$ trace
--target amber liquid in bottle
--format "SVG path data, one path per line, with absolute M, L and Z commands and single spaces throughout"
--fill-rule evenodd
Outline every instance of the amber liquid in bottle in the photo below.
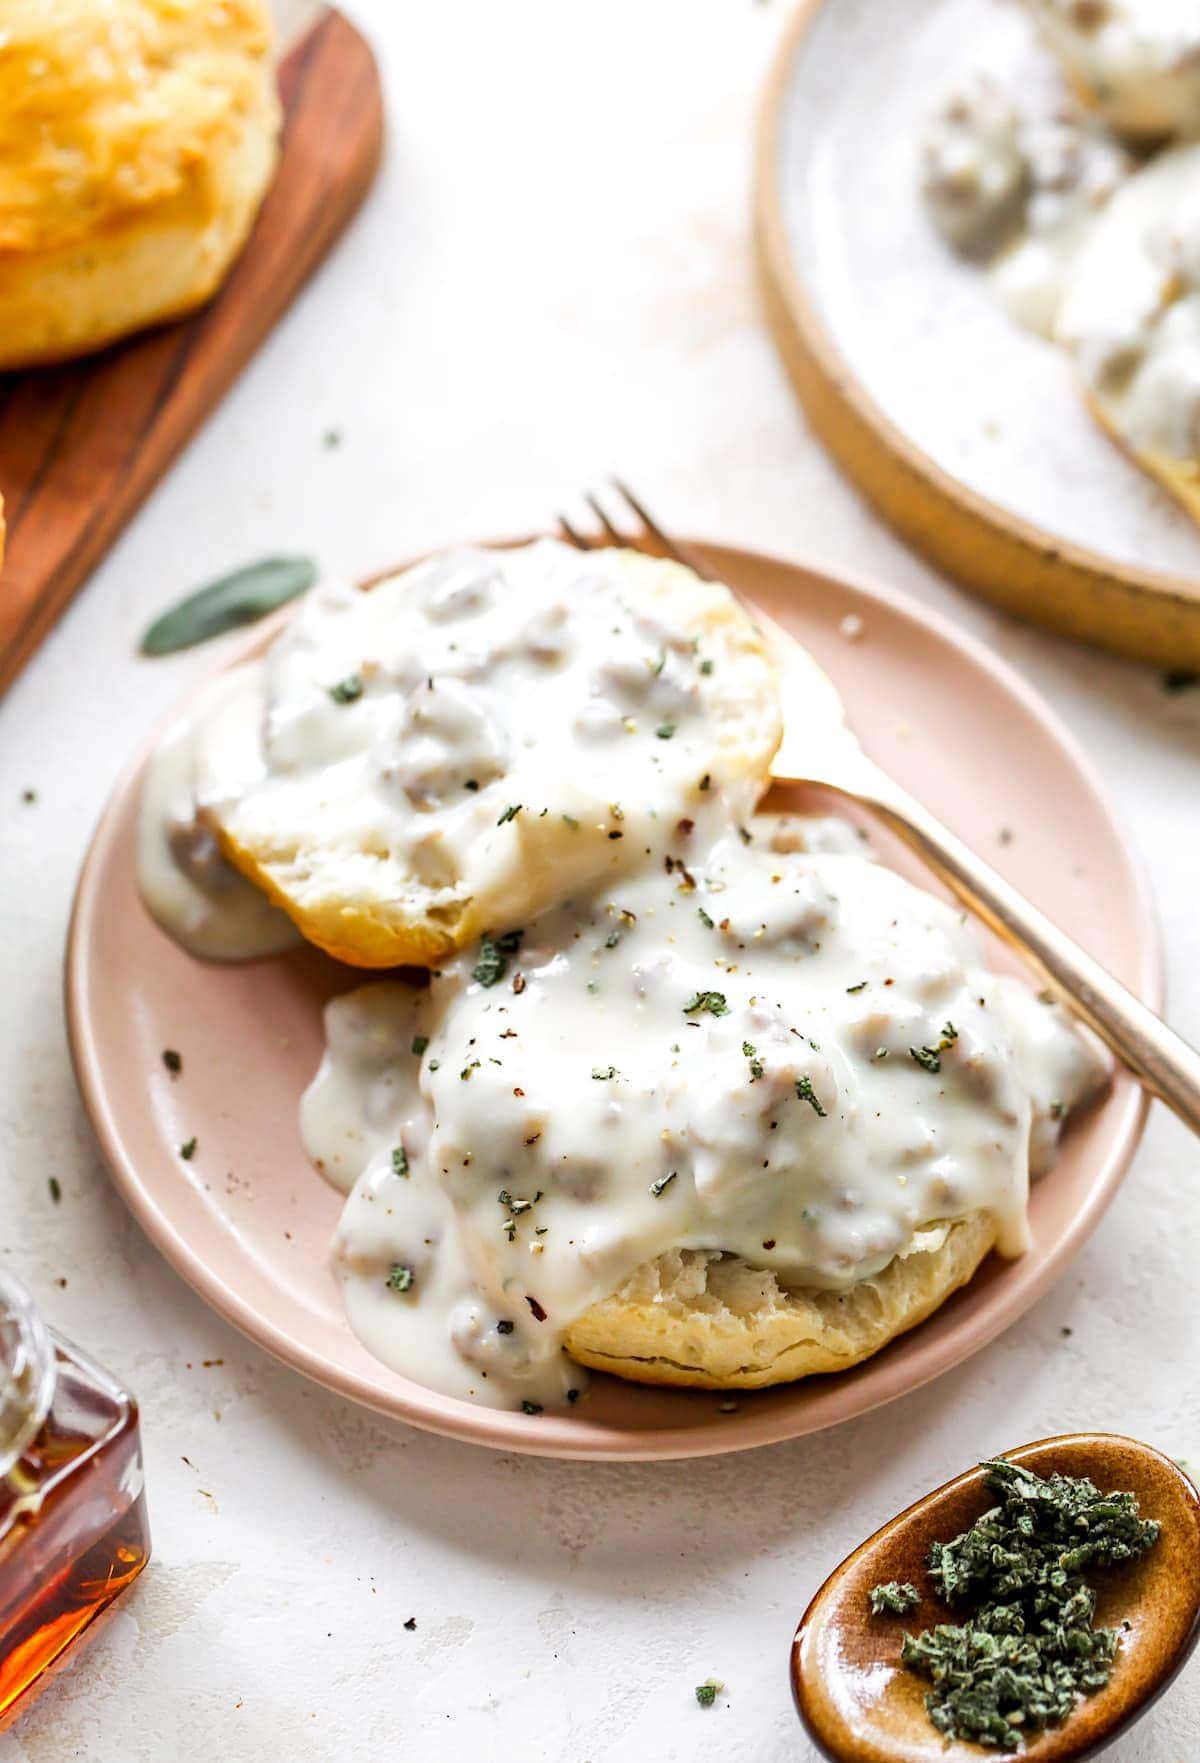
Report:
M 52 1404 L 37 1434 L 0 1482 L 0 1727 L 23 1711 L 38 1678 L 137 1576 L 149 1557 L 150 1543 L 145 1506 L 137 1405 L 134 1399 L 80 1351 L 55 1338 L 57 1376 Z

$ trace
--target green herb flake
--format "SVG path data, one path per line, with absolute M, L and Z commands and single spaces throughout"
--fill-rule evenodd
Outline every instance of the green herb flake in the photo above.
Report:
M 702 675 L 709 676 L 714 672 L 714 660 L 705 658 L 699 662 L 699 671 Z
M 904 1615 L 920 1603 L 920 1593 L 912 1584 L 892 1581 L 878 1584 L 869 1591 L 868 1598 L 871 1613 L 878 1616 L 884 1614 Z
M 415 1277 L 412 1267 L 398 1262 L 392 1264 L 385 1283 L 389 1290 L 398 1293 L 406 1293 L 414 1287 Z
M 987 1490 L 998 1500 L 966 1533 L 932 1545 L 928 1568 L 936 1595 L 946 1603 L 973 1606 L 958 1624 L 947 1623 L 904 1638 L 900 1661 L 932 1684 L 925 1700 L 931 1723 L 944 1736 L 995 1748 L 1017 1748 L 1032 1734 L 1059 1724 L 1072 1713 L 1079 1699 L 1106 1686 L 1119 1648 L 1119 1631 L 1092 1627 L 1098 1595 L 1089 1581 L 1092 1569 L 1105 1569 L 1138 1559 L 1158 1542 L 1160 1525 L 1141 1518 L 1135 1497 L 1129 1492 L 1101 1493 L 1090 1480 L 1053 1474 L 1045 1477 L 1001 1459 L 985 1463 Z
M 419 1057 L 423 1055 L 429 1044 L 429 1037 L 422 1035 L 417 1035 L 412 1038 L 411 1049 L 412 1054 Z
M 868 981 L 864 980 L 854 985 L 847 987 L 846 992 L 851 995 L 860 993 L 867 987 Z
M 523 804 L 518 803 L 508 805 L 499 816 L 496 823 L 497 826 L 502 826 L 509 822 L 513 821 L 522 810 Z
M 591 1076 L 593 1080 L 602 1081 L 607 1081 L 615 1078 L 617 1074 L 616 1067 L 611 1065 L 606 1068 L 594 1067 L 591 1072 Z
M 472 970 L 472 978 L 482 986 L 488 988 L 498 983 L 508 972 L 509 959 L 519 948 L 523 935 L 523 931 L 517 930 L 494 937 L 486 934 L 481 938 L 477 960 Z
M 521 1402 L 521 1410 L 523 1414 L 530 1416 L 535 1416 L 543 1413 L 543 1405 L 533 1401 L 526 1399 Z
M 677 727 L 676 723 L 668 722 L 664 722 L 657 727 L 655 731 L 657 737 L 661 740 L 669 740 L 675 735 Z
M 714 921 L 708 913 L 703 907 L 698 907 L 698 915 L 703 925 L 708 929 L 714 928 Z
M 649 1191 L 652 1196 L 659 1197 L 676 1178 L 678 1171 L 671 1171 L 650 1184 Z
M 910 1055 L 922 1068 L 932 1073 L 939 1073 L 941 1069 L 941 1054 L 950 1048 L 958 1038 L 957 1030 L 951 1022 L 947 1022 L 942 1029 L 940 1039 L 933 1046 L 909 1047 Z
M 52 1202 L 56 1205 L 61 1204 L 62 1194 L 61 1185 L 57 1177 L 51 1176 L 48 1180 L 48 1190 Z
M 683 1014 L 688 1015 L 706 1012 L 718 1017 L 729 1013 L 729 1008 L 724 994 L 716 990 L 697 991 L 690 1001 L 683 1006 Z
M 253 622 L 307 590 L 316 579 L 317 567 L 311 556 L 270 556 L 232 571 L 187 595 L 155 620 L 141 637 L 141 652 L 148 656 L 161 656 L 182 650 Z
M 764 1066 L 757 1054 L 755 1046 L 747 1041 L 742 1043 L 742 1052 L 749 1062 L 749 1067 L 752 1080 L 760 1079 L 764 1074 Z
M 718 1691 L 724 1687 L 714 1679 L 710 1678 L 696 1687 L 694 1692 L 696 1700 L 701 1708 L 710 1708 L 714 1705 Z
M 191 1161 L 195 1154 L 197 1147 L 197 1138 L 193 1136 L 179 1146 L 179 1154 L 182 1159 L 186 1161 Z
M 505 1208 L 508 1215 L 502 1224 L 502 1228 L 509 1242 L 514 1242 L 516 1235 L 517 1221 L 525 1214 L 531 1211 L 533 1207 L 542 1197 L 542 1191 L 538 1190 L 531 1199 L 520 1197 L 514 1197 L 508 1189 L 501 1189 L 497 1196 L 498 1202 Z
M 608 934 L 603 945 L 607 949 L 612 949 L 618 946 L 621 939 L 619 930 L 615 929 Z
M 401 1145 L 391 1149 L 391 1166 L 393 1171 L 397 1176 L 407 1178 L 410 1174 L 410 1165 L 406 1149 Z
M 352 703 L 363 697 L 364 683 L 359 673 L 352 673 L 328 688 L 328 695 L 336 704 L 343 705 Z
M 573 831 L 579 829 L 580 823 L 578 819 L 564 812 L 561 817 L 564 823 Z
M 795 1092 L 798 1099 L 809 1104 L 819 1117 L 826 1117 L 826 1110 L 816 1096 L 810 1077 L 803 1076 L 795 1081 Z

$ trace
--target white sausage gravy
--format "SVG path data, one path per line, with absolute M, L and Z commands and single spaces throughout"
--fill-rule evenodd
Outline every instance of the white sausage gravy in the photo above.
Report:
M 517 933 L 466 952 L 420 989 L 388 981 L 362 987 L 328 1006 L 326 1058 L 302 1102 L 302 1137 L 318 1169 L 349 1194 L 333 1251 L 352 1328 L 376 1356 L 425 1384 L 490 1405 L 540 1407 L 576 1398 L 587 1376 L 561 1349 L 563 1328 L 665 1249 L 688 1246 L 737 1254 L 796 1286 L 843 1289 L 917 1247 L 932 1248 L 947 1222 L 980 1208 L 996 1218 L 1003 1253 L 1024 1248 L 1027 1181 L 1051 1162 L 1064 1114 L 1100 1084 L 1103 1065 L 1059 1011 L 1015 980 L 988 973 L 965 916 L 869 860 L 851 829 L 761 817 L 741 832 L 712 816 L 634 877 L 565 903 Z
M 395 922 L 425 926 L 431 951 L 487 929 L 502 910 L 525 916 L 554 904 L 564 888 L 631 868 L 664 822 L 703 806 L 702 780 L 751 809 L 778 733 L 770 668 L 728 592 L 670 564 L 615 550 L 586 555 L 558 542 L 544 540 L 507 551 L 465 547 L 442 554 L 363 591 L 331 581 L 312 590 L 263 654 L 225 672 L 187 717 L 188 728 L 161 748 L 143 805 L 143 894 L 165 927 L 198 948 L 187 899 L 167 885 L 160 858 L 186 856 L 187 827 L 219 820 L 225 840 L 275 882 L 309 938 L 369 967 L 403 960 L 384 939 Z M 338 922 L 350 908 L 379 923 L 382 951 L 338 947 Z M 219 931 L 209 925 L 201 952 L 214 953 Z M 236 952 L 245 954 L 243 926 L 230 924 Z
M 374 1354 L 421 1383 L 476 1402 L 537 1410 L 578 1398 L 587 1376 L 562 1349 L 569 1324 L 667 1250 L 736 1255 L 787 1287 L 842 1291 L 914 1251 L 938 1248 L 952 1221 L 981 1211 L 994 1221 L 1002 1253 L 1022 1251 L 1029 1178 L 1050 1164 L 1065 1114 L 1100 1085 L 1102 1063 L 1057 1008 L 986 968 L 966 916 L 876 864 L 845 822 L 746 817 L 763 779 L 776 713 L 770 672 L 746 644 L 714 665 L 684 622 L 652 615 L 617 566 L 541 545 L 509 556 L 457 551 L 367 595 L 335 586 L 314 593 L 263 657 L 221 676 L 161 745 L 148 774 L 139 838 L 142 891 L 159 920 L 198 955 L 238 959 L 285 946 L 293 927 L 225 864 L 207 827 L 206 806 L 251 789 L 287 837 L 319 835 L 336 865 L 370 849 L 459 852 L 458 874 L 489 888 L 488 930 L 419 985 L 388 979 L 354 989 L 327 1007 L 327 1053 L 301 1104 L 303 1142 L 317 1168 L 347 1196 L 333 1251 L 350 1324 Z M 797 712 L 820 740 L 837 712 L 814 686 Z M 514 842 L 525 826 L 547 829 L 545 847 Z M 603 864 L 573 855 L 591 829 Z

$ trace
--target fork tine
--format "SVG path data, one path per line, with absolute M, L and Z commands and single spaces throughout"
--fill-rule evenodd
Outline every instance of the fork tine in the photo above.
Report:
M 574 527 L 565 515 L 559 514 L 558 519 L 558 524 L 568 542 L 576 548 L 582 551 L 589 551 L 592 547 L 587 538 Z
M 594 493 L 589 491 L 584 493 L 584 499 L 596 516 L 609 539 L 618 546 L 627 547 L 630 543 L 629 539 L 618 530 L 611 521 L 604 508 Z
M 623 481 L 614 475 L 610 481 L 615 489 L 640 520 L 651 537 L 669 557 L 690 568 L 703 579 L 711 581 L 718 579 L 704 561 L 688 548 L 682 547 L 668 535 L 649 512 L 645 505 Z
M 641 500 L 623 481 L 614 475 L 610 480 L 611 486 L 628 507 L 645 532 L 633 538 L 619 530 L 596 495 L 588 490 L 583 493 L 583 499 L 598 521 L 604 537 L 586 535 L 561 512 L 558 516 L 558 525 L 567 542 L 584 553 L 607 543 L 644 550 L 646 537 L 665 555 L 691 569 L 703 579 L 711 581 L 719 579 L 700 556 L 670 537 L 654 518 Z

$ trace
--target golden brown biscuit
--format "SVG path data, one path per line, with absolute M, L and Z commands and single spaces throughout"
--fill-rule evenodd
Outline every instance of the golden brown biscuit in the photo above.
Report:
M 1200 208 L 1200 143 L 1190 142 L 1166 149 L 1135 170 L 1098 216 L 1073 264 L 1056 322 L 1056 337 L 1071 353 L 1090 414 L 1139 466 L 1180 501 L 1192 518 L 1200 521 Z
M 280 111 L 270 57 L 271 28 L 264 0 L 0 0 L 0 370 L 45 362 L 95 350 L 140 327 L 183 314 L 213 294 L 245 240 L 276 166 Z
M 593 1306 L 566 1331 L 564 1345 L 581 1364 L 640 1382 L 718 1389 L 763 1387 L 818 1373 L 844 1370 L 873 1355 L 896 1336 L 923 1321 L 972 1276 L 995 1242 L 995 1222 L 982 1212 L 951 1223 L 929 1226 L 917 1233 L 909 1253 L 894 1259 L 877 1275 L 842 1292 L 786 1290 L 771 1272 L 751 1267 L 738 1257 L 700 1250 L 672 1250 L 642 1268 L 614 1295 Z
M 360 967 L 433 966 L 482 933 L 525 923 L 570 891 L 627 872 L 658 833 L 721 795 L 754 806 L 782 732 L 776 679 L 758 631 L 727 589 L 678 564 L 628 551 L 608 550 L 583 560 L 567 548 L 544 541 L 502 553 L 452 553 L 335 605 L 327 616 L 314 596 L 261 664 L 228 675 L 225 695 L 198 735 L 197 779 L 201 813 L 230 861 L 290 915 L 305 937 L 338 959 Z M 479 646 L 482 621 L 491 616 L 503 650 L 475 669 L 484 675 L 424 694 L 427 645 L 448 629 L 442 592 L 459 592 L 472 569 L 483 575 L 471 590 L 487 594 L 490 574 L 511 586 L 485 613 L 471 608 L 459 634 L 464 654 Z M 608 745 L 593 746 L 581 733 L 591 662 L 612 669 L 614 700 L 640 709 Z M 551 655 L 559 636 L 540 622 L 574 600 L 585 615 L 589 595 L 572 584 L 579 574 L 602 582 L 586 633 Z M 642 623 L 628 677 L 602 647 L 620 609 L 628 624 Z M 504 666 L 545 641 L 548 657 L 492 690 Z M 304 749 L 289 741 L 282 756 L 268 750 L 272 727 L 306 730 Z M 332 705 L 346 676 L 355 682 L 353 702 Z M 465 795 L 457 778 L 458 752 L 470 757 Z M 577 679 L 579 696 L 563 695 L 568 679 Z M 554 586 L 563 571 L 565 602 Z

